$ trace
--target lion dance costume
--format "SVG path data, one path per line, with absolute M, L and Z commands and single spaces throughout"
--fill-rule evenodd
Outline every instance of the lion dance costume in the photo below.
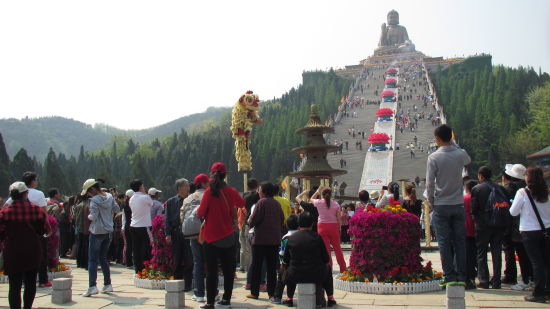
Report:
M 232 135 L 235 140 L 235 156 L 238 163 L 238 171 L 243 172 L 252 171 L 252 159 L 251 152 L 249 148 L 251 130 L 253 125 L 261 121 L 258 115 L 259 105 L 259 97 L 251 91 L 248 91 L 241 96 L 232 111 L 232 120 L 231 129 Z

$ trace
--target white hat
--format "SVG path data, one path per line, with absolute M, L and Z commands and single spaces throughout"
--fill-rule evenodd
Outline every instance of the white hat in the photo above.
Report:
M 374 190 L 372 191 L 371 191 L 369 195 L 370 195 L 370 199 L 375 199 L 379 198 L 380 194 L 379 195 L 379 191 Z
M 133 196 L 135 192 L 131 189 L 128 189 L 125 193 L 126 197 L 130 197 L 129 198 Z
M 156 195 L 157 193 L 161 193 L 163 192 L 159 190 L 153 187 L 148 190 L 148 195 Z
M 526 167 L 521 164 L 506 164 L 505 169 L 505 174 L 518 179 L 524 180 L 525 178 Z
M 89 189 L 93 186 L 99 182 L 94 179 L 89 179 L 85 181 L 83 185 L 81 195 L 85 195 Z
M 9 191 L 17 190 L 19 192 L 17 193 L 22 193 L 28 191 L 28 187 L 26 186 L 24 182 L 18 181 L 19 182 L 15 182 L 9 186 Z

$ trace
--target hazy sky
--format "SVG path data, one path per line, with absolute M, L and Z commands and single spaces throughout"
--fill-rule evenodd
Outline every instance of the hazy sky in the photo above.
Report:
M 300 83 L 302 71 L 355 64 L 370 55 L 378 42 L 381 27 L 389 10 L 396 9 L 416 48 L 430 56 L 453 57 L 485 52 L 493 55 L 493 63 L 511 66 L 530 66 L 550 72 L 550 1 L 409 1 L 280 1 L 97 1 L 29 1 L 0 1 L 0 118 L 15 118 L 59 115 L 90 123 L 106 123 L 122 128 L 144 128 L 158 125 L 190 113 L 201 112 L 209 106 L 232 106 L 243 92 L 250 89 L 259 94 L 262 100 L 277 97 Z

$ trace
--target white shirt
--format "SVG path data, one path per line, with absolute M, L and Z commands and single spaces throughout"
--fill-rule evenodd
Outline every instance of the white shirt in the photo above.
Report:
M 510 212 L 512 216 L 520 215 L 520 222 L 519 231 L 534 231 L 541 230 L 541 227 L 533 210 L 530 200 L 525 191 L 525 189 L 520 189 L 516 194 L 514 201 L 510 209 Z M 535 204 L 543 222 L 545 228 L 550 228 L 550 199 L 544 203 L 541 203 L 535 200 Z
M 29 188 L 28 191 L 28 198 L 30 202 L 36 205 L 41 207 L 45 207 L 47 206 L 47 202 L 44 193 L 41 191 L 33 188 Z M 10 197 L 5 203 L 4 205 L 7 205 L 12 204 L 13 201 Z
M 135 192 L 135 194 L 130 198 L 129 205 L 132 211 L 132 216 L 130 226 L 133 227 L 152 227 L 151 213 L 151 209 L 153 205 L 153 201 L 151 197 L 147 194 L 140 192 Z

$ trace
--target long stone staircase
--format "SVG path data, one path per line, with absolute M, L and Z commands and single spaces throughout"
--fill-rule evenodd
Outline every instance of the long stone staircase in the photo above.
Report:
M 348 108 L 349 117 L 344 116 L 338 124 L 334 126 L 335 132 L 329 135 L 327 142 L 333 144 L 348 141 L 348 149 L 344 148 L 341 154 L 328 153 L 328 158 L 329 164 L 335 168 L 340 168 L 340 159 L 346 160 L 346 166 L 342 168 L 347 170 L 347 174 L 335 177 L 335 180 L 340 184 L 344 181 L 347 185 L 344 195 L 355 196 L 359 190 L 359 186 L 366 154 L 369 145 L 367 140 L 376 121 L 376 112 L 379 107 L 378 103 L 377 104 L 366 105 L 362 108 L 358 107 L 352 109 Z M 379 96 L 374 94 L 374 90 L 378 90 L 378 94 L 384 89 L 384 73 L 385 69 L 369 70 L 369 75 L 358 82 L 355 86 L 350 96 L 350 99 L 357 98 L 366 100 L 379 102 Z M 364 140 L 359 134 L 354 138 L 349 133 L 349 128 L 355 128 L 356 132 L 365 132 Z M 356 149 L 355 145 L 357 141 L 362 141 L 362 150 Z M 352 117 L 354 111 L 358 117 Z M 363 93 L 361 93 L 361 86 L 363 86 Z
M 405 128 L 402 133 L 395 126 L 395 121 L 382 123 L 377 122 L 376 111 L 381 107 L 389 107 L 398 110 L 397 103 L 368 104 L 363 108 L 348 109 L 349 117 L 344 116 L 341 121 L 334 126 L 335 132 L 328 136 L 328 142 L 335 145 L 348 140 L 348 149 L 344 148 L 342 154 L 328 154 L 329 163 L 336 168 L 341 168 L 339 159 L 344 159 L 347 164 L 343 168 L 349 173 L 334 178 L 340 184 L 344 181 L 347 185 L 344 196 L 355 196 L 360 189 L 376 190 L 390 181 L 405 180 L 412 183 L 417 175 L 421 181 L 421 187 L 417 191 L 420 197 L 423 191 L 429 145 L 433 142 L 433 133 L 434 127 L 431 120 L 426 118 L 418 120 L 418 127 L 413 131 Z M 407 64 L 400 66 L 398 94 L 402 96 L 400 102 L 404 114 L 410 112 L 411 118 L 414 113 L 437 114 L 430 101 L 425 108 L 422 96 L 430 94 L 429 79 L 422 65 L 413 66 Z M 378 90 L 378 95 L 384 88 L 384 78 L 385 68 L 370 71 L 369 77 L 360 79 L 350 95 L 350 99 L 362 97 L 366 100 L 380 102 L 380 96 L 374 94 L 374 90 Z M 368 152 L 368 137 L 372 132 L 372 128 L 376 132 L 385 132 L 392 137 L 393 151 L 375 152 Z M 351 128 L 355 128 L 356 132 L 365 131 L 365 139 L 358 135 L 354 138 L 347 132 Z M 359 139 L 363 144 L 362 150 L 356 149 L 355 144 Z M 409 144 L 415 144 L 414 157 L 411 157 Z M 412 99 L 405 100 L 406 93 L 412 95 Z M 353 112 L 358 113 L 356 118 L 352 117 Z M 399 143 L 399 151 L 395 146 Z M 424 150 L 420 151 L 420 144 Z M 413 142 L 416 135 L 416 144 Z M 379 182 L 374 183 L 373 178 Z M 360 92 L 363 85 L 363 93 Z M 407 92 L 403 91 L 406 86 Z

